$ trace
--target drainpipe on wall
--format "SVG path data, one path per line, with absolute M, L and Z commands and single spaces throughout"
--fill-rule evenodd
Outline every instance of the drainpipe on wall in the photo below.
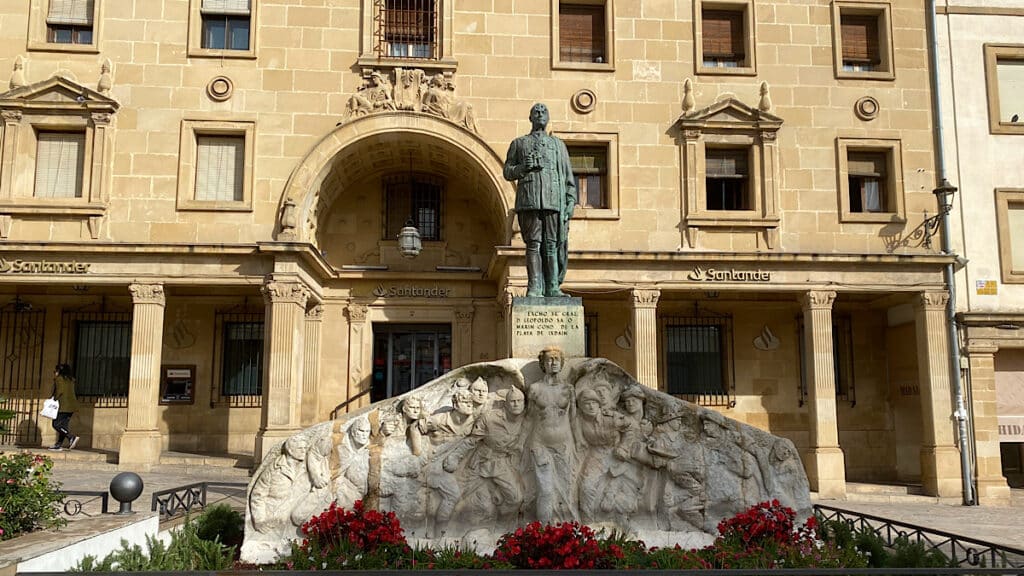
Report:
M 956 315 L 956 291 L 954 262 L 952 261 L 945 266 L 944 279 L 949 295 L 946 311 L 948 344 L 950 351 L 950 376 L 953 389 L 955 408 L 952 416 L 957 422 L 958 447 L 960 455 L 964 505 L 978 505 L 975 497 L 968 436 L 968 414 L 965 406 L 960 367 L 960 349 Z M 937 179 L 941 186 L 946 184 L 946 168 L 942 134 L 943 128 L 939 74 L 939 52 L 936 6 L 936 0 L 928 0 L 929 17 L 931 84 L 934 115 L 933 120 L 934 126 Z M 953 255 L 950 237 L 950 221 L 949 210 L 944 210 L 941 222 L 941 249 L 944 254 Z

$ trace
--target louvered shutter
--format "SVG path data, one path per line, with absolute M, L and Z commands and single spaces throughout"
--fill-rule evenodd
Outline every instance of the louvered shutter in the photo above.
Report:
M 877 152 L 852 152 L 848 154 L 847 171 L 850 176 L 863 176 L 876 177 L 880 178 L 886 175 L 887 158 L 885 153 Z
M 197 136 L 196 201 L 243 201 L 243 192 L 244 136 Z
M 560 57 L 562 61 L 579 62 L 605 62 L 605 21 L 604 17 L 605 9 L 603 5 L 561 5 L 559 16 L 559 31 Z
M 841 30 L 842 58 L 844 63 L 857 64 L 869 64 L 876 65 L 881 63 L 879 42 L 878 17 L 867 15 L 843 15 L 841 19 Z
M 250 0 L 203 0 L 201 6 L 201 12 L 205 14 L 219 14 L 250 15 Z
M 37 139 L 37 147 L 34 197 L 43 198 L 77 198 L 82 196 L 83 171 L 85 146 L 85 133 L 39 132 Z
M 91 26 L 93 22 L 94 4 L 94 0 L 50 0 L 49 9 L 47 16 L 47 23 L 61 25 Z
M 712 149 L 708 149 L 706 153 L 705 162 L 705 169 L 706 177 L 711 178 L 742 178 L 748 176 L 748 155 L 746 150 Z
M 702 43 L 704 58 L 716 58 L 742 60 L 745 56 L 743 22 L 743 13 L 735 11 L 703 11 L 702 16 Z

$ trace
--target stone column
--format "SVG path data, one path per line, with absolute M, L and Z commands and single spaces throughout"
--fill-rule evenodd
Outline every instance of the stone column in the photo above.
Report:
M 961 496 L 962 482 L 960 475 L 960 456 L 955 444 L 955 435 L 952 414 L 952 404 L 946 310 L 949 294 L 945 291 L 928 291 L 919 294 L 916 310 L 916 334 L 919 384 L 922 406 L 921 480 L 925 493 L 932 496 L 949 497 Z
M 474 308 L 470 306 L 457 308 L 455 311 L 456 329 L 455 333 L 458 340 L 455 344 L 458 356 L 453 359 L 453 367 L 463 366 L 473 362 L 472 352 Z
M 833 347 L 832 305 L 836 297 L 835 291 L 810 291 L 804 295 L 802 303 L 804 322 L 804 356 L 807 391 L 807 402 L 810 420 L 809 448 L 805 456 L 804 461 L 811 489 L 818 492 L 820 498 L 841 499 L 846 496 L 845 457 L 839 445 Z
M 163 284 L 132 284 L 128 287 L 131 294 L 133 306 L 127 422 L 125 430 L 121 437 L 119 455 L 119 468 L 139 472 L 148 471 L 151 466 L 158 463 L 162 449 L 162 438 L 158 426 L 158 410 L 165 297 Z
M 319 421 L 319 402 L 318 385 L 320 378 L 321 337 L 322 330 L 323 308 L 322 304 L 317 304 L 306 312 L 305 320 L 303 374 L 303 382 L 301 398 L 301 418 L 300 422 L 303 427 L 311 425 Z
M 310 291 L 299 282 L 271 281 L 264 284 L 262 288 L 266 307 L 264 341 L 264 366 L 262 400 L 261 428 L 256 438 L 255 457 L 260 460 L 275 444 L 288 438 L 300 430 L 300 399 L 303 376 L 305 321 L 305 307 Z
M 998 349 L 995 345 L 970 344 L 967 351 L 969 357 L 971 396 L 973 403 L 973 421 L 975 441 L 975 456 L 977 464 L 977 498 L 980 505 L 1010 506 L 1010 491 L 1005 478 L 1002 474 L 994 366 L 994 356 Z
M 657 304 L 660 297 L 660 290 L 654 289 L 632 289 L 632 319 L 634 342 L 632 350 L 633 354 L 635 376 L 639 382 L 651 388 L 658 389 L 659 385 L 658 364 L 658 343 Z
M 360 390 L 363 380 L 369 377 L 372 370 L 372 359 L 363 357 L 370 355 L 363 352 L 365 348 L 372 347 L 372 333 L 368 335 L 367 318 L 367 306 L 359 304 L 349 304 L 346 311 L 349 323 L 348 378 L 346 401 L 345 399 L 346 413 L 356 409 L 360 406 L 360 395 L 366 393 L 368 403 L 369 390 Z

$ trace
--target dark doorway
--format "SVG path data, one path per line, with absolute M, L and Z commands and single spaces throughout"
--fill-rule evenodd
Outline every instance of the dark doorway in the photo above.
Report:
M 396 324 L 374 323 L 373 327 L 374 335 L 371 401 L 373 402 L 400 395 L 424 384 L 451 370 L 452 364 L 451 328 L 450 324 Z

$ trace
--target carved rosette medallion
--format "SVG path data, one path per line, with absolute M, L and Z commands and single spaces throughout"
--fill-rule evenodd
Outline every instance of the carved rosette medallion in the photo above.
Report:
M 166 303 L 164 288 L 162 284 L 130 284 L 128 287 L 134 304 L 154 304 L 162 306 Z
M 311 292 L 303 285 L 296 282 L 285 282 L 271 281 L 264 284 L 261 288 L 263 294 L 266 302 L 270 304 L 279 303 L 292 303 L 305 306 Z

